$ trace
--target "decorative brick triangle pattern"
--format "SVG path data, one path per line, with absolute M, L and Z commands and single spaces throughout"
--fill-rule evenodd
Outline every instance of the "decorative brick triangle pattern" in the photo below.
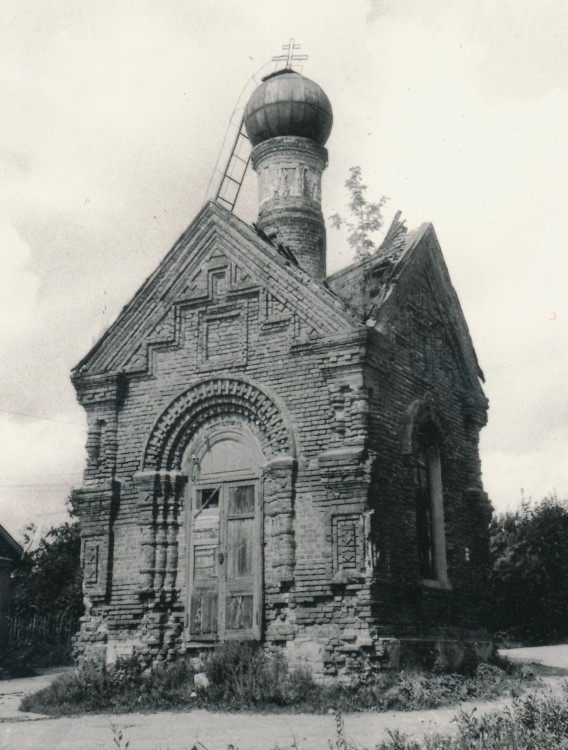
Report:
M 208 203 L 152 275 L 148 279 L 94 348 L 75 368 L 75 372 L 92 373 L 126 370 L 132 372 L 148 369 L 148 346 L 176 346 L 180 340 L 183 309 L 214 297 L 213 278 L 216 268 L 229 270 L 226 293 L 229 297 L 244 290 L 265 290 L 284 302 L 305 325 L 322 336 L 348 332 L 361 325 L 358 316 L 330 290 L 281 256 L 274 247 L 259 237 L 256 232 L 235 216 L 216 204 Z

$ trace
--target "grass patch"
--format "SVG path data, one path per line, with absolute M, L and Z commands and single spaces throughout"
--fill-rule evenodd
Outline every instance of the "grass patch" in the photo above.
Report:
M 148 670 L 135 658 L 124 659 L 107 668 L 89 662 L 77 670 L 59 677 L 48 687 L 23 699 L 21 710 L 57 715 L 96 712 L 152 711 L 174 709 L 208 708 L 218 710 L 280 710 L 322 713 L 330 710 L 343 712 L 429 709 L 475 699 L 491 699 L 504 694 L 518 696 L 535 677 L 530 671 L 507 664 L 480 664 L 469 675 L 411 671 L 378 673 L 363 677 L 354 675 L 350 683 L 315 684 L 307 668 L 289 666 L 282 655 L 271 656 L 255 645 L 229 643 L 219 646 L 205 659 L 203 667 L 208 683 L 205 688 L 189 662 L 182 661 Z
M 421 741 L 413 739 L 397 731 L 390 732 L 390 740 L 377 745 L 376 750 L 550 750 L 568 750 L 568 682 L 563 685 L 563 693 L 560 697 L 539 696 L 529 695 L 522 699 L 516 700 L 511 707 L 492 712 L 480 717 L 475 716 L 474 712 L 461 711 L 456 718 L 457 732 L 454 736 L 438 735 Z M 348 750 L 356 750 L 354 746 Z M 349 749 L 345 745 L 343 750 Z

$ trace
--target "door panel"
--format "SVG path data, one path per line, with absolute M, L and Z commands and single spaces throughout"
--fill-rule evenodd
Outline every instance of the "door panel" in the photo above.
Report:
M 255 519 L 253 518 L 235 519 L 228 519 L 227 524 L 227 544 L 226 577 L 228 582 L 238 578 L 252 577 L 253 573 L 253 552 Z
M 249 515 L 254 516 L 255 510 L 255 489 L 254 485 L 237 485 L 228 487 L 229 499 L 229 506 L 228 510 L 229 516 L 234 516 Z
M 204 580 L 208 580 L 216 578 L 217 548 L 206 546 L 194 546 L 194 557 L 193 568 L 195 581 Z
M 253 628 L 253 594 L 234 594 L 226 597 L 226 626 L 227 630 L 249 630 Z
M 215 494 L 212 487 L 197 487 L 194 496 L 194 507 L 191 535 L 190 580 L 191 584 L 189 637 L 196 640 L 235 638 L 258 638 L 260 634 L 260 593 L 261 567 L 260 516 L 256 482 L 223 482 Z
M 259 582 L 260 538 L 256 499 L 257 489 L 254 483 L 231 483 L 226 486 L 225 524 L 223 530 L 226 553 L 226 564 L 224 572 L 225 606 L 224 636 L 228 638 L 254 637 L 258 630 L 255 626 L 258 621 L 259 596 L 257 583 Z
M 191 597 L 191 617 L 190 632 L 191 636 L 199 640 L 216 640 L 218 628 L 218 592 L 206 591 L 195 591 Z
M 220 519 L 219 497 L 221 487 L 201 488 L 195 492 L 193 518 L 191 531 L 190 578 L 192 585 L 190 600 L 189 627 L 190 639 L 209 641 L 218 639 L 218 605 L 220 589 L 219 565 Z

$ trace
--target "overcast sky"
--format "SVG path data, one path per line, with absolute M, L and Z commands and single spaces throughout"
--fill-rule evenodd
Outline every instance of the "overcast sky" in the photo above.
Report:
M 322 85 L 334 108 L 334 128 L 328 144 L 330 163 L 324 179 L 324 212 L 327 217 L 345 205 L 344 184 L 351 165 L 360 165 L 372 199 L 387 195 L 386 222 L 400 208 L 410 227 L 433 221 L 485 374 L 491 414 L 481 442 L 484 483 L 497 510 L 516 507 L 522 494 L 538 499 L 555 490 L 568 496 L 568 260 L 568 3 L 564 0 L 219 0 L 0 0 L 0 348 L 0 522 L 16 534 L 25 522 L 54 523 L 61 519 L 70 486 L 79 485 L 84 456 L 85 417 L 76 403 L 69 373 L 171 247 L 202 205 L 235 104 L 252 77 L 293 36 L 310 57 L 302 72 Z M 328 229 L 330 272 L 352 261 L 344 236 Z M 238 214 L 254 220 L 254 184 L 250 179 Z

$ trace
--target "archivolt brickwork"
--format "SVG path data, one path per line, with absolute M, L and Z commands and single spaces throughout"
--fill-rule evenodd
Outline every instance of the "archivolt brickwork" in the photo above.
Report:
M 253 428 L 267 459 L 281 453 L 294 454 L 292 435 L 280 409 L 264 391 L 248 382 L 234 378 L 214 378 L 197 384 L 183 393 L 169 406 L 156 423 L 147 445 L 144 458 L 144 470 L 180 470 L 184 451 L 200 427 L 207 423 L 215 423 L 221 418 L 239 417 Z
M 441 442 L 441 446 L 447 458 L 452 459 L 455 453 L 451 432 L 448 424 L 442 412 L 430 398 L 422 398 L 413 402 L 406 412 L 402 438 L 402 455 L 411 456 L 417 452 L 417 437 L 419 429 L 422 425 L 429 423 L 435 427 Z

